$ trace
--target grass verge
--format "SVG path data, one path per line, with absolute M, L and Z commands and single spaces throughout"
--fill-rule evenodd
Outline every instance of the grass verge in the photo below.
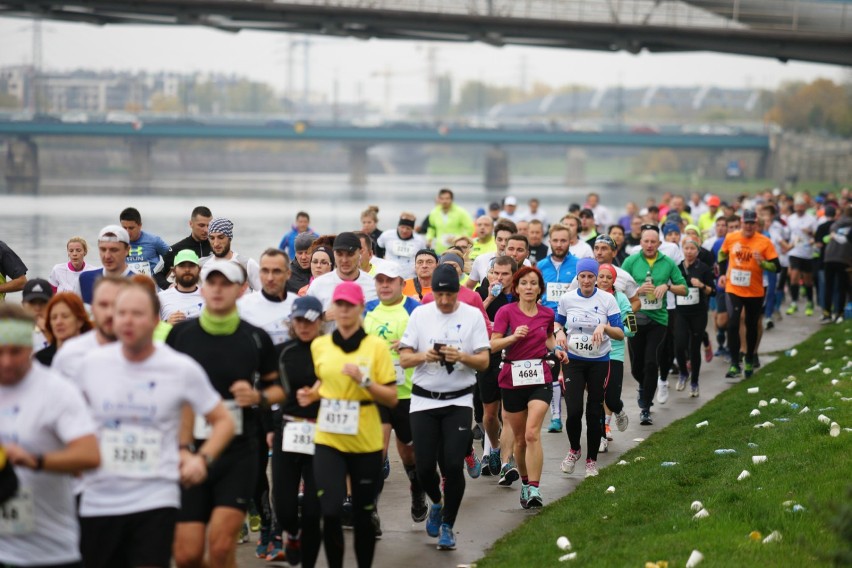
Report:
M 693 548 L 705 554 L 701 568 L 713 566 L 829 566 L 850 561 L 852 462 L 852 433 L 841 429 L 840 437 L 829 436 L 829 426 L 816 420 L 823 413 L 844 427 L 852 427 L 852 401 L 843 401 L 841 397 L 852 397 L 852 367 L 842 370 L 845 355 L 851 354 L 852 322 L 824 327 L 797 347 L 797 356 L 784 356 L 763 368 L 751 379 L 732 386 L 693 414 L 672 424 L 621 457 L 629 465 L 613 465 L 603 469 L 598 477 L 586 480 L 572 493 L 554 503 L 497 542 L 477 567 L 554 566 L 562 553 L 555 544 L 558 536 L 567 535 L 578 555 L 574 563 L 585 566 L 644 566 L 646 561 L 668 560 L 670 567 L 684 566 Z M 759 531 L 764 537 L 777 530 L 784 540 L 767 545 L 749 538 L 751 531 Z M 710 513 L 710 517 L 695 521 L 689 505 L 698 499 Z M 782 504 L 790 500 L 803 506 L 805 511 L 793 512 Z M 715 449 L 735 448 L 735 455 L 715 455 Z M 752 464 L 752 455 L 768 455 L 766 463 Z M 755 429 L 754 424 L 772 421 L 775 427 Z M 789 389 L 785 378 L 795 375 L 796 387 Z M 736 478 L 745 469 L 752 475 L 741 482 Z M 780 400 L 759 409 L 759 400 Z M 817 360 L 822 366 L 818 371 L 806 372 Z M 707 420 L 710 426 L 697 429 L 696 423 Z M 751 386 L 761 389 L 756 395 L 746 393 Z M 674 467 L 661 467 L 661 462 L 679 462 Z M 760 416 L 750 417 L 751 410 L 758 408 Z M 609 485 L 617 488 L 613 494 L 605 493 Z M 824 350 L 830 338 L 832 350 Z M 724 379 L 707 376 L 704 381 Z M 799 414 L 806 405 L 811 412 Z

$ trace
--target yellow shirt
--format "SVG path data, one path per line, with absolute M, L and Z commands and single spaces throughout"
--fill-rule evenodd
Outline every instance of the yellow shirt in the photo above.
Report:
M 476 257 L 485 253 L 497 251 L 496 242 L 493 236 L 490 236 L 486 242 L 481 242 L 477 239 L 474 239 L 469 255 L 469 259 L 472 261 L 476 259 Z
M 365 337 L 356 351 L 347 354 L 333 343 L 331 334 L 317 337 L 310 345 L 316 374 L 320 381 L 319 394 L 322 399 L 328 399 L 350 401 L 374 401 L 368 390 L 361 387 L 348 376 L 342 373 L 343 366 L 348 363 L 369 367 L 369 376 L 373 382 L 380 384 L 395 384 L 395 371 L 386 343 L 377 337 L 369 336 Z M 369 453 L 383 450 L 383 438 L 378 407 L 375 403 L 360 405 L 357 435 L 353 435 L 322 432 L 318 426 L 315 437 L 315 443 L 323 445 L 348 453 Z

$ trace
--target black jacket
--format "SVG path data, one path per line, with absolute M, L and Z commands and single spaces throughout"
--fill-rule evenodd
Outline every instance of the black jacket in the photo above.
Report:
M 162 257 L 163 263 L 162 269 L 153 276 L 160 288 L 164 290 L 169 288 L 171 284 L 167 280 L 169 274 L 173 266 L 174 257 L 182 250 L 191 249 L 201 258 L 208 256 L 212 254 L 211 246 L 208 240 L 200 241 L 196 241 L 191 235 L 171 245 L 169 252 Z

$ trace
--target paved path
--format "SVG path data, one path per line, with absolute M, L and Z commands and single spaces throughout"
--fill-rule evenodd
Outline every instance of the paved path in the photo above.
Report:
M 449 552 L 435 550 L 436 539 L 427 537 L 423 523 L 413 524 L 409 514 L 408 482 L 392 442 L 390 455 L 391 469 L 379 506 L 384 535 L 377 544 L 374 566 L 385 568 L 443 568 L 469 564 L 479 559 L 494 542 L 517 526 L 527 517 L 538 513 L 521 509 L 518 502 L 519 481 L 510 488 L 498 487 L 496 477 L 466 478 L 466 492 L 456 524 L 457 550 Z M 675 378 L 670 379 L 670 398 L 665 405 L 655 404 L 653 408 L 654 426 L 639 426 L 635 380 L 629 375 L 629 361 L 626 365 L 623 398 L 630 420 L 629 428 L 621 434 L 613 427 L 614 441 L 610 443 L 609 452 L 599 455 L 599 468 L 618 462 L 622 453 L 636 446 L 635 438 L 646 438 L 676 420 L 690 414 L 735 382 L 723 378 L 728 366 L 722 359 L 715 358 L 711 363 L 702 365 L 700 398 L 689 398 L 688 391 L 678 392 L 674 389 Z M 541 483 L 542 493 L 546 505 L 571 492 L 583 479 L 584 469 L 581 462 L 573 476 L 562 475 L 559 465 L 568 448 L 566 433 L 542 433 L 545 458 L 543 478 Z M 761 362 L 765 365 L 773 359 L 767 354 L 790 348 L 818 329 L 817 316 L 807 318 L 799 314 L 785 317 L 773 330 L 765 333 L 760 348 Z M 287 566 L 286 562 L 266 562 L 254 558 L 254 544 L 245 544 L 238 547 L 238 563 L 240 567 Z M 352 532 L 346 530 L 347 546 L 345 565 L 356 567 L 352 546 Z M 326 566 L 322 550 L 318 566 Z

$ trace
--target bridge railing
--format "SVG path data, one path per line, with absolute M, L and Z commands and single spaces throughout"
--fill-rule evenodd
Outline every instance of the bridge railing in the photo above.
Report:
M 486 16 L 510 18 L 554 19 L 578 22 L 636 25 L 724 28 L 746 28 L 754 30 L 769 30 L 852 34 L 852 0 L 426 0 L 276 0 L 282 4 L 318 5 L 449 14 Z

